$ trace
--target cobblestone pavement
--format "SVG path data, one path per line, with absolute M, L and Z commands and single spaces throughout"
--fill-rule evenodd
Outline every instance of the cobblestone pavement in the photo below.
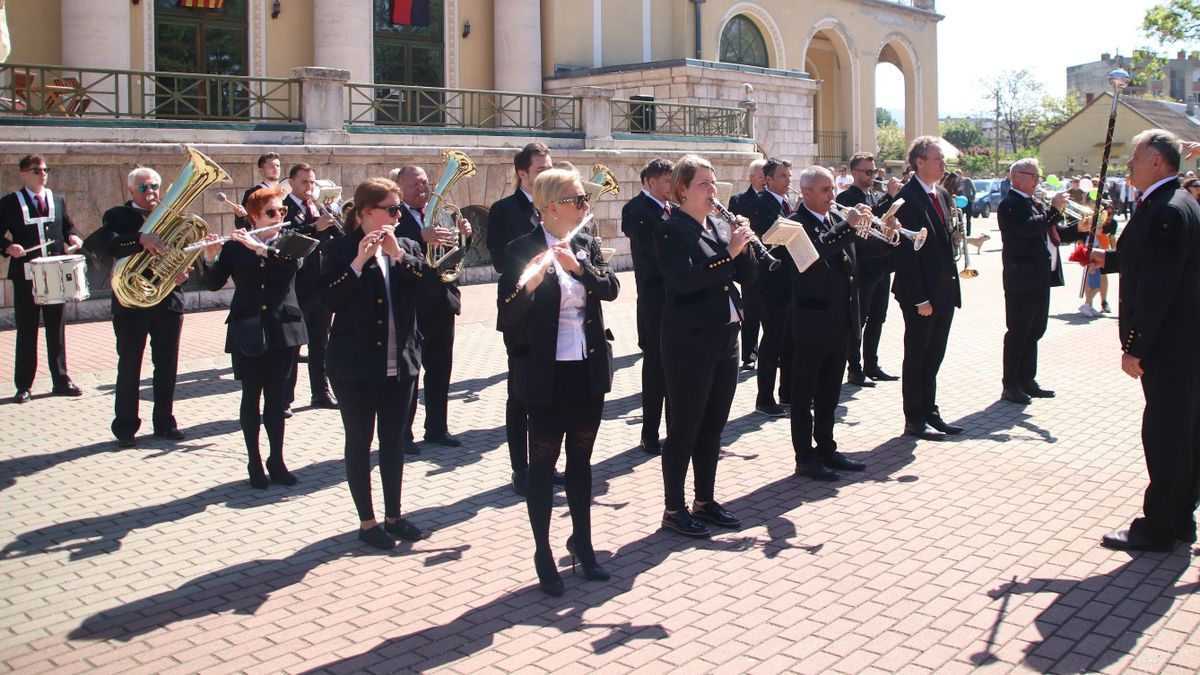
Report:
M 87 390 L 81 399 L 48 398 L 49 380 L 42 372 L 31 404 L 0 406 L 6 438 L 0 443 L 0 669 L 23 672 L 444 671 L 468 673 L 526 671 L 906 672 L 986 670 L 1195 672 L 1200 669 L 1200 577 L 1189 549 L 1135 556 L 1101 549 L 1098 537 L 1137 515 L 1145 479 L 1139 440 L 1141 392 L 1120 370 L 1115 318 L 1084 319 L 1077 311 L 1078 267 L 1053 297 L 1039 380 L 1059 395 L 1024 408 L 999 401 L 1003 318 L 997 232 L 974 261 L 982 276 L 963 283 L 966 307 L 957 315 L 938 395 L 944 415 L 969 429 L 959 440 L 938 443 L 901 438 L 900 384 L 844 389 L 836 434 L 845 453 L 869 463 L 868 471 L 829 485 L 794 477 L 788 422 L 753 413 L 754 383 L 744 373 L 727 429 L 717 497 L 744 520 L 744 529 L 695 542 L 659 531 L 662 491 L 658 461 L 638 450 L 639 378 L 632 276 L 622 274 L 623 296 L 606 309 L 619 366 L 595 453 L 595 544 L 614 579 L 607 583 L 582 581 L 563 566 L 567 594 L 551 600 L 537 590 L 525 507 L 511 491 L 503 429 L 504 353 L 494 322 L 494 286 L 465 288 L 451 404 L 452 430 L 466 442 L 458 450 L 426 445 L 405 467 L 404 512 L 433 536 L 383 555 L 359 546 L 341 459 L 341 427 L 337 412 L 299 408 L 287 427 L 288 462 L 302 482 L 261 492 L 248 488 L 237 411 L 239 392 L 222 349 L 224 312 L 196 313 L 186 317 L 176 412 L 188 439 L 175 445 L 144 435 L 135 449 L 117 450 L 109 432 L 114 374 L 113 337 L 108 322 L 68 326 L 69 362 L 74 379 Z M 898 373 L 902 322 L 894 304 L 884 337 L 883 368 Z M 569 523 L 560 493 L 551 536 L 562 556 Z M 2 332 L 0 353 L 12 355 L 13 333 Z M 9 387 L 11 359 L 5 356 L 0 381 Z

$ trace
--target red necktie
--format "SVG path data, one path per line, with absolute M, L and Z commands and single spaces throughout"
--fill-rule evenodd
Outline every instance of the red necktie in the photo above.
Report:
M 310 219 L 315 220 L 319 218 L 319 214 L 313 202 L 310 201 L 306 203 L 306 206 Z
M 791 208 L 788 200 L 785 196 L 782 201 L 783 211 L 783 215 L 787 215 L 791 213 Z
M 39 216 L 44 217 L 48 216 L 48 210 L 46 202 L 44 196 L 40 195 L 35 195 L 35 199 L 37 203 L 37 207 L 39 212 Z
M 946 221 L 945 216 L 940 201 L 937 197 L 936 192 L 932 191 L 928 193 L 932 201 L 941 220 L 941 224 L 945 225 Z
M 1048 225 L 1047 230 L 1047 235 L 1051 244 L 1058 246 L 1061 244 L 1061 237 L 1057 229 L 1054 225 Z M 1044 215 L 1045 211 L 1041 204 L 1031 198 L 1031 203 L 1036 214 Z
M 669 203 L 664 206 L 664 212 L 665 216 L 669 218 L 671 215 L 671 208 Z

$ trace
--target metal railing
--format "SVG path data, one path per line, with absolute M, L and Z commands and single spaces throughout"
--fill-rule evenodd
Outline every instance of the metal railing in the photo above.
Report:
M 614 133 L 671 135 L 697 137 L 749 138 L 747 110 L 740 108 L 734 108 L 635 100 L 613 99 L 610 104 L 612 115 L 612 129 Z
M 568 96 L 366 83 L 348 83 L 346 87 L 348 106 L 347 125 L 460 128 L 464 129 L 548 131 L 582 133 L 581 98 Z
M 819 164 L 840 163 L 848 160 L 847 143 L 848 133 L 843 131 L 814 131 L 814 143 L 818 146 L 814 161 Z
M 77 68 L 51 65 L 0 63 L 0 116 L 131 119 L 295 123 L 301 120 L 301 90 L 299 80 L 292 79 L 147 71 Z

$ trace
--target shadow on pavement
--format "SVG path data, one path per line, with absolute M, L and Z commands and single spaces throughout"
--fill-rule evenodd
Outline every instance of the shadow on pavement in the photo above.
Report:
M 178 372 L 174 400 L 179 401 L 241 391 L 241 383 L 225 375 L 232 375 L 232 367 Z M 153 401 L 153 391 L 152 368 L 145 368 L 143 374 L 148 376 L 139 380 L 139 397 L 142 402 L 149 403 Z M 110 395 L 115 390 L 115 383 L 98 385 L 95 389 Z
M 1031 417 L 1026 411 L 1028 406 L 1023 406 L 1003 400 L 996 400 L 985 408 L 953 422 L 965 428 L 961 439 L 983 439 L 1001 442 L 1012 440 L 1012 435 L 1002 430 L 1021 428 L 1026 429 L 1040 437 L 1046 443 L 1056 443 L 1058 439 L 1048 431 L 1030 421 Z M 1036 405 L 1036 398 L 1034 403 L 1029 405 Z

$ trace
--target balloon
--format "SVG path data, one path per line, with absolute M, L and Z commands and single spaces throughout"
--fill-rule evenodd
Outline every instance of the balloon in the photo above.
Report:
M 1080 189 L 1086 193 L 1092 190 L 1094 186 L 1094 184 L 1091 179 L 1083 178 L 1080 182 Z
M 1054 189 L 1060 189 L 1062 186 L 1062 182 L 1055 174 L 1051 174 L 1046 176 L 1046 181 L 1049 186 Z
M 968 199 L 964 196 L 960 195 L 955 197 L 955 203 L 956 207 L 960 208 L 966 208 L 968 205 Z
M 1094 188 L 1088 192 L 1088 195 L 1089 199 L 1093 200 L 1093 201 L 1097 199 L 1098 191 L 1098 189 Z

